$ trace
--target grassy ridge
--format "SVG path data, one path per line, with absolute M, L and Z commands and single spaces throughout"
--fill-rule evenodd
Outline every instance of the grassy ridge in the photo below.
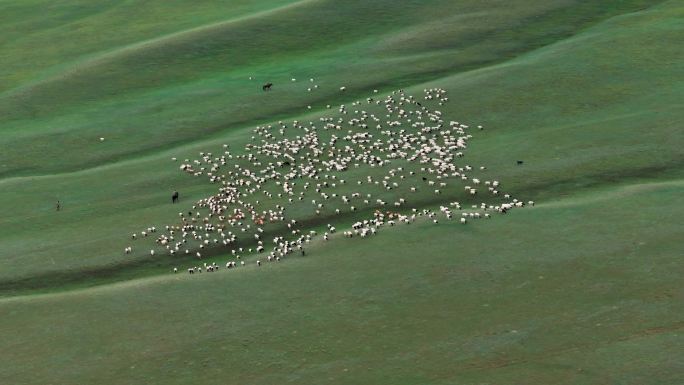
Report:
M 294 3 L 294 0 L 268 0 L 196 1 L 190 4 L 179 1 L 165 1 L 153 0 L 142 3 L 121 1 L 50 1 L 38 0 L 17 2 L 5 1 L 0 4 L 0 30 L 5 38 L 0 46 L 5 54 L 0 60 L 3 75 L 0 81 L 0 91 L 7 91 L 43 80 L 50 75 L 54 76 L 79 61 L 145 40 L 150 40 L 179 31 L 200 27 L 204 25 L 242 17 L 259 12 L 263 12 Z M 35 12 L 38 8 L 49 12 Z
M 502 61 L 561 39 L 613 15 L 640 8 L 647 2 L 632 0 L 628 2 L 604 2 L 599 6 L 588 6 L 578 1 L 554 3 L 524 0 L 492 3 L 435 0 L 431 1 L 405 1 L 398 7 L 391 1 L 350 1 L 342 3 L 327 1 L 307 1 L 246 17 L 230 17 L 227 21 L 173 33 L 137 44 L 100 50 L 90 58 L 77 61 L 40 80 L 7 91 L 0 96 L 0 113 L 9 151 L 0 166 L 0 176 L 54 173 L 85 168 L 179 145 L 211 133 L 228 133 L 233 129 L 280 116 L 300 114 L 304 104 L 320 105 L 336 101 L 333 92 L 342 81 L 359 96 L 367 93 L 374 87 L 403 86 Z M 321 92 L 293 97 L 294 85 L 282 86 L 290 77 L 307 78 L 314 75 L 321 83 Z M 270 96 L 266 103 L 258 85 L 266 81 L 275 81 L 283 93 Z M 119 144 L 94 151 L 84 151 L 100 136 L 116 138 Z M 56 165 L 41 161 L 42 156 L 60 159 Z M 57 149 L 71 151 L 68 158 L 61 157 Z M 425 39 L 437 45 L 426 50 Z M 256 76 L 257 82 L 248 82 L 249 75 Z M 244 108 L 259 104 L 260 108 Z

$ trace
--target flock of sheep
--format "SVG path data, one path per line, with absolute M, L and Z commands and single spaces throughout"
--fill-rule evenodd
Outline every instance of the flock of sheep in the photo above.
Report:
M 339 106 L 335 115 L 307 122 L 296 121 L 255 127 L 250 143 L 236 153 L 225 143 L 220 154 L 200 152 L 198 160 L 184 159 L 178 169 L 195 177 L 204 177 L 219 187 L 217 193 L 198 201 L 187 210 L 178 213 L 179 223 L 167 226 L 158 236 L 154 226 L 130 237 L 134 240 L 154 234 L 156 245 L 149 253 L 161 252 L 170 255 L 191 255 L 200 260 L 209 253 L 223 254 L 227 251 L 234 257 L 224 265 L 228 269 L 244 266 L 243 255 L 254 253 L 262 257 L 253 262 L 260 267 L 263 262 L 277 262 L 293 253 L 305 254 L 304 247 L 319 236 L 325 242 L 336 232 L 335 224 L 365 214 L 367 219 L 357 220 L 341 233 L 348 238 L 362 238 L 376 234 L 379 229 L 401 223 L 411 223 L 423 216 L 437 223 L 439 218 L 450 220 L 456 217 L 464 224 L 471 220 L 490 218 L 493 213 L 503 213 L 526 204 L 501 192 L 500 181 L 471 175 L 477 170 L 484 172 L 485 166 L 459 165 L 471 135 L 467 125 L 454 121 L 446 121 L 439 110 L 427 108 L 435 103 L 441 106 L 449 100 L 445 89 L 426 89 L 420 101 L 400 89 L 383 98 L 370 98 Z M 189 274 L 219 271 L 219 264 L 205 264 L 186 268 Z M 452 198 L 462 195 L 469 205 L 441 198 L 442 194 Z M 311 230 L 322 221 L 332 221 L 319 231 Z M 433 198 L 412 199 L 424 191 Z M 133 247 L 127 246 L 124 253 L 132 253 Z

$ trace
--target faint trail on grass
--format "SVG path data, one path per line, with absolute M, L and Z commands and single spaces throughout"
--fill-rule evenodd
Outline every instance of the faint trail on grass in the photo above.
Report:
M 576 196 L 564 198 L 554 201 L 535 204 L 535 208 L 547 208 L 551 209 L 569 207 L 600 202 L 603 201 L 657 190 L 670 187 L 684 188 L 684 180 L 675 180 L 659 182 L 649 182 L 634 184 L 624 185 L 607 189 L 593 190 L 586 192 L 579 192 Z
M 63 71 L 59 73 L 34 82 L 22 85 L 0 93 L 0 98 L 14 96 L 26 92 L 30 92 L 31 89 L 45 83 L 49 83 L 63 79 L 75 74 L 87 68 L 96 66 L 109 60 L 114 59 L 146 50 L 158 48 L 171 43 L 178 39 L 187 38 L 195 34 L 201 34 L 215 29 L 219 29 L 235 23 L 258 18 L 301 6 L 305 4 L 321 1 L 322 0 L 299 0 L 299 1 L 279 7 L 209 24 L 203 25 L 185 30 L 175 32 L 151 39 L 131 44 L 109 51 L 96 53 L 85 59 L 74 63 Z
M 467 371 L 476 370 L 487 370 L 503 368 L 516 365 L 542 361 L 549 358 L 561 356 L 566 353 L 584 351 L 582 350 L 596 349 L 597 347 L 650 336 L 675 332 L 684 329 L 684 321 L 680 321 L 671 324 L 643 329 L 620 337 L 605 341 L 599 341 L 595 343 L 588 343 L 580 345 L 543 351 L 539 353 L 533 354 L 517 359 L 495 358 L 488 360 L 472 359 L 470 363 L 465 364 L 460 368 Z

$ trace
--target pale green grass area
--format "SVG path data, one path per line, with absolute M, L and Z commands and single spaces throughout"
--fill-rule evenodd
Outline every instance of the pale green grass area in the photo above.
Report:
M 684 5 L 679 1 L 411 1 L 249 0 L 214 2 L 158 1 L 0 1 L 0 126 L 0 384 L 190 384 L 681 384 L 684 316 L 683 212 L 684 108 L 684 62 L 679 42 L 684 41 Z M 324 108 L 401 88 L 417 96 L 425 87 L 447 88 L 451 101 L 441 109 L 446 119 L 486 126 L 484 131 L 475 130 L 463 163 L 489 168 L 481 175 L 501 181 L 506 191 L 538 205 L 465 225 L 444 220 L 391 227 L 368 239 L 333 238 L 283 262 L 243 268 L 203 275 L 169 274 L 171 268 L 197 263 L 187 257 L 151 256 L 142 242 L 131 255 L 122 254 L 132 232 L 173 222 L 179 212 L 217 188 L 181 173 L 170 157 L 190 158 L 228 143 L 236 150 L 249 141 L 254 125 L 288 119 L 312 120 L 335 113 Z M 414 207 L 432 207 L 462 197 L 454 191 L 437 196 L 423 190 L 410 199 Z M 347 223 L 369 215 L 367 210 L 339 219 L 326 216 L 311 223 Z M 173 189 L 181 192 L 180 206 L 168 202 Z M 274 90 L 264 94 L 259 86 L 274 81 Z M 210 260 L 225 261 L 227 256 L 216 250 Z M 321 88 L 309 94 L 310 76 Z M 65 206 L 58 214 L 53 207 L 58 198 Z
M 486 131 L 477 132 L 465 160 L 472 165 L 484 164 L 490 168 L 484 175 L 498 178 L 523 199 L 551 199 L 589 185 L 608 183 L 624 183 L 668 175 L 681 176 L 683 131 L 677 128 L 681 117 L 678 97 L 684 94 L 680 83 L 665 81 L 684 76 L 683 66 L 674 60 L 678 52 L 666 49 L 670 41 L 682 36 L 680 25 L 670 22 L 678 9 L 664 8 L 618 18 L 591 29 L 578 36 L 497 66 L 456 75 L 410 89 L 416 93 L 426 86 L 438 85 L 449 89 L 453 99 L 444 111 L 445 118 L 485 124 Z M 210 185 L 197 185 L 197 181 L 180 174 L 170 157 L 186 158 L 202 150 L 218 149 L 224 141 L 237 148 L 248 141 L 250 126 L 192 144 L 85 171 L 58 174 L 54 176 L 12 178 L 1 181 L 0 201 L 13 203 L 4 211 L 2 240 L 7 246 L 0 251 L 0 277 L 20 279 L 35 274 L 70 269 L 87 268 L 150 259 L 143 252 L 127 257 L 122 252 L 129 234 L 147 226 L 167 224 L 177 213 L 167 205 L 169 191 L 179 189 L 188 202 L 212 191 Z M 125 139 L 109 136 L 103 144 L 93 138 L 75 155 L 71 152 L 59 158 L 69 162 L 80 156 L 91 157 L 109 150 L 128 150 Z M 283 86 L 292 92 L 254 92 L 252 106 L 258 105 L 256 98 L 300 100 L 300 112 L 307 101 L 306 85 L 288 82 Z M 610 69 L 610 77 L 602 80 L 606 70 L 594 64 L 598 60 L 614 64 Z M 56 199 L 63 199 L 65 210 L 56 215 L 53 205 Z M 646 34 L 642 32 L 658 14 L 662 20 Z M 162 131 L 144 130 L 158 139 L 164 135 Z M 643 35 L 654 42 L 646 46 L 638 41 Z M 525 167 L 515 167 L 515 159 L 525 159 Z M 434 199 L 432 195 L 419 194 L 418 201 Z M 36 163 L 60 165 L 60 161 L 48 162 L 41 158 Z M 21 152 L 24 148 L 17 144 L 7 150 Z M 619 53 L 609 50 L 617 42 L 621 45 Z M 45 141 L 43 145 L 60 149 L 53 142 Z M 39 245 L 34 242 L 38 233 L 42 237 Z M 345 82 L 341 76 L 334 88 Z M 261 108 L 247 108 L 257 114 Z M 601 87 L 592 86 L 601 78 Z

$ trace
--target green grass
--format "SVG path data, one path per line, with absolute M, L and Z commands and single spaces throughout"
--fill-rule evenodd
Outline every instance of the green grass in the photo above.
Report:
M 562 199 L 476 225 L 422 223 L 397 227 L 364 241 L 352 241 L 339 237 L 310 249 L 308 256 L 269 266 L 200 276 L 176 275 L 146 279 L 68 293 L 21 297 L 0 301 L 2 330 L 9 331 L 3 339 L 4 355 L 12 364 L 2 366 L 1 373 L 9 383 L 137 382 L 186 383 L 193 380 L 205 383 L 450 383 L 678 383 L 682 364 L 674 358 L 682 346 L 681 258 L 673 252 L 680 243 L 682 209 L 678 203 L 684 184 L 663 182 L 596 191 L 574 198 Z M 625 210 L 639 210 L 641 215 L 625 220 Z M 429 249 L 418 247 L 428 239 L 436 240 Z
M 517 384 L 540 383 L 597 384 L 674 384 L 684 382 L 678 352 L 683 351 L 681 264 L 683 132 L 684 64 L 677 42 L 684 40 L 684 7 L 678 1 L 456 1 L 242 1 L 222 2 L 88 2 L 0 1 L 0 178 L 0 297 L 0 378 L 6 383 L 212 383 Z M 310 120 L 324 114 L 324 104 L 337 104 L 402 87 L 415 94 L 433 85 L 449 90 L 451 101 L 443 110 L 445 118 L 486 126 L 475 134 L 465 158 L 470 165 L 482 164 L 516 196 L 537 201 L 537 207 L 479 223 L 399 226 L 362 242 L 339 238 L 285 263 L 197 277 L 168 275 L 171 266 L 187 266 L 188 260 L 121 252 L 131 232 L 175 221 L 177 211 L 167 203 L 171 190 L 181 190 L 183 206 L 211 192 L 212 187 L 180 174 L 170 157 L 185 158 L 228 142 L 235 149 L 248 141 L 254 125 L 284 119 Z M 303 80 L 316 77 L 319 91 L 307 94 Z M 434 205 L 434 195 L 418 194 L 415 204 Z M 274 90 L 266 94 L 259 89 L 264 81 L 274 81 Z M 65 210 L 55 213 L 55 200 L 63 200 Z

